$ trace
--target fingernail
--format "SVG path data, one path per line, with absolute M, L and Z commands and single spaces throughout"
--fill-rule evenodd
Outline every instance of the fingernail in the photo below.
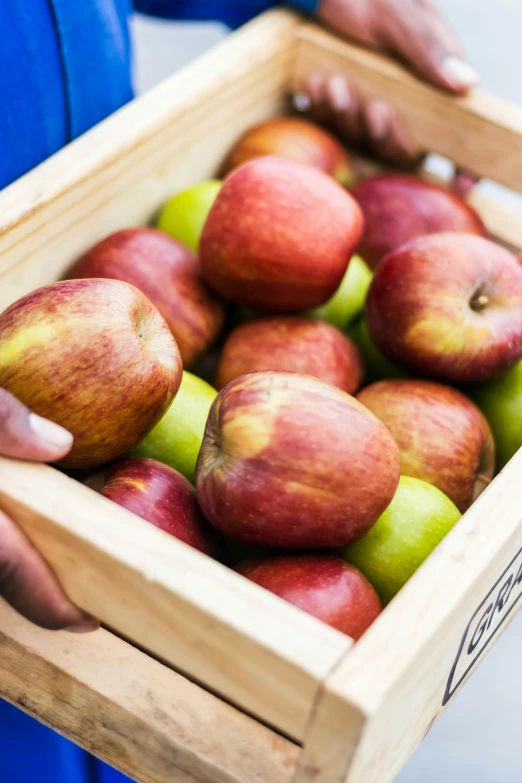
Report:
M 311 106 L 311 100 L 309 96 L 303 92 L 293 94 L 292 98 L 292 102 L 295 109 L 300 112 L 304 112 L 308 110 Z
M 447 56 L 442 64 L 442 69 L 446 78 L 453 83 L 455 87 L 470 87 L 478 83 L 479 79 L 479 75 L 473 67 L 458 57 L 454 56 Z
M 73 436 L 64 428 L 56 424 L 33 413 L 31 413 L 29 417 L 30 426 L 33 431 L 41 440 L 45 441 L 51 446 L 62 449 L 71 446 L 73 441 Z
M 333 75 L 329 82 L 329 94 L 332 108 L 337 112 L 344 112 L 348 110 L 352 103 L 352 98 L 350 90 L 344 77 L 340 75 Z

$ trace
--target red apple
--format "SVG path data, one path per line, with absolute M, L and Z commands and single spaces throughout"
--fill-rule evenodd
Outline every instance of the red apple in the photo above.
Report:
M 194 252 L 177 240 L 158 230 L 146 228 L 137 228 L 117 232 L 94 246 L 79 259 L 69 272 L 69 278 L 111 278 L 130 283 L 146 294 L 164 317 L 178 344 L 185 368 L 190 368 L 210 347 L 222 327 L 224 316 L 223 306 L 202 281 L 199 262 Z
M 477 383 L 487 381 L 513 366 L 522 356 L 522 269 L 513 255 L 503 248 L 481 237 L 455 233 L 442 233 L 414 240 L 385 257 L 377 268 L 366 300 L 366 313 L 368 328 L 377 347 L 395 364 L 411 372 L 455 384 Z
M 322 304 L 330 298 L 340 284 L 362 231 L 362 216 L 359 208 L 351 196 L 329 177 L 311 166 L 278 157 L 265 157 L 252 161 L 237 169 L 227 178 L 210 212 L 202 234 L 200 249 L 203 276 L 207 283 L 224 298 L 257 309 L 280 312 L 304 310 Z
M 171 403 L 181 383 L 182 365 L 177 345 L 164 320 L 152 303 L 133 286 L 115 280 L 87 279 L 51 284 L 23 297 L 0 315 L 0 386 L 13 394 L 32 410 L 66 428 L 74 435 L 74 446 L 61 465 L 72 468 L 89 468 L 113 460 L 135 446 L 160 419 Z
M 236 566 L 235 570 L 250 580 L 354 639 L 358 640 L 382 611 L 381 603 L 373 587 L 358 569 L 339 558 L 329 555 L 293 554 L 275 556 L 247 561 Z
M 332 134 L 310 121 L 293 117 L 281 117 L 266 121 L 248 130 L 232 149 L 224 165 L 224 175 L 251 160 L 264 156 L 277 156 L 291 159 L 314 166 L 332 177 L 342 185 L 348 187 L 354 182 L 355 176 L 350 157 L 345 149 Z
M 393 174 L 389 174 L 361 181 L 352 191 L 362 210 L 364 217 L 364 230 L 359 251 L 366 262 L 373 267 L 387 254 L 410 240 L 433 233 L 452 231 L 487 236 L 487 231 L 481 219 L 474 209 L 456 194 L 412 176 Z
M 387 429 L 359 402 L 339 389 L 309 376 L 289 373 L 267 371 L 241 376 L 221 390 L 211 408 L 197 465 L 196 483 L 200 505 L 206 517 L 222 533 L 243 542 L 263 547 L 315 549 L 337 548 L 360 538 L 368 531 L 391 501 L 398 485 L 400 461 L 398 449 Z
M 357 399 L 376 415 L 389 430 L 398 445 L 401 457 L 401 474 L 423 480 L 434 485 L 447 495 L 463 513 L 490 482 L 494 475 L 495 455 L 495 445 L 489 425 L 477 406 L 461 393 L 450 387 L 430 381 L 411 379 L 392 379 L 375 383 L 362 390 Z
M 326 323 L 305 318 L 285 316 L 276 316 L 246 323 L 236 328 L 229 336 L 223 349 L 217 373 L 216 386 L 219 389 L 238 376 L 261 370 L 278 370 L 311 375 L 353 394 L 360 386 L 364 372 L 361 357 L 355 345 L 336 328 Z
M 185 477 L 177 471 L 153 459 L 131 458 L 111 465 L 86 478 L 84 483 L 107 498 L 185 543 L 211 556 L 216 555 L 216 533 L 204 518 L 197 503 L 195 489 Z

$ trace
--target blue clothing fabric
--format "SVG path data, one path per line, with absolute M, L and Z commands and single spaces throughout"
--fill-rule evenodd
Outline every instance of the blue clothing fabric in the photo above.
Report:
M 61 51 L 69 125 L 69 138 L 75 138 L 103 119 L 132 98 L 130 48 L 127 16 L 130 10 L 126 4 L 112 0 L 48 0 L 51 7 Z
M 239 27 L 253 17 L 272 7 L 282 4 L 282 0 L 134 0 L 134 6 L 137 11 L 165 18 L 185 19 L 194 20 L 215 20 L 220 21 L 233 28 Z M 314 11 L 320 0 L 285 0 L 290 4 L 297 6 L 308 12 Z
M 14 0 L 0 3 L 0 28 L 2 34 L 0 52 L 0 188 L 33 167 L 66 144 L 69 138 L 61 55 L 53 19 L 46 0 L 25 0 L 21 3 Z
M 0 28 L 2 35 L 0 48 L 0 189 L 29 170 L 130 100 L 133 96 L 130 72 L 130 50 L 127 18 L 131 9 L 129 0 L 1 0 L 0 5 Z
M 6 783 L 129 783 L 129 779 L 97 761 L 87 753 L 14 707 L 0 699 L 0 779 Z

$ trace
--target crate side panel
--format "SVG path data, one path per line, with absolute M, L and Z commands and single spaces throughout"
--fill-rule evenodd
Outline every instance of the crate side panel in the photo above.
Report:
M 391 781 L 433 723 L 467 679 L 522 605 L 522 503 L 520 499 L 519 480 L 522 464 L 521 450 L 492 483 L 329 677 L 314 709 L 296 783 L 318 783 L 323 780 L 333 783 L 384 783 Z M 324 741 L 328 722 L 331 730 L 327 747 Z
M 51 632 L 36 628 L 0 601 L 0 695 L 130 777 L 143 783 L 167 783 L 174 778 L 181 783 L 264 783 L 269 780 L 281 783 L 290 783 L 298 752 L 297 747 L 105 630 L 85 635 Z
M 68 594 L 76 603 L 108 625 L 250 713 L 298 740 L 302 739 L 308 715 L 320 681 L 352 644 L 349 638 L 135 516 L 101 496 L 50 467 L 0 459 L 0 508 L 17 522 L 54 569 Z

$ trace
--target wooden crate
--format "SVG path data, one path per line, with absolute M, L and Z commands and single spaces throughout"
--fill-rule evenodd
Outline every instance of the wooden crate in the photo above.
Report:
M 518 486 L 522 457 L 519 452 L 357 644 L 49 467 L 0 459 L 0 508 L 11 515 L 52 565 L 72 599 L 119 635 L 103 630 L 82 638 L 39 630 L 0 605 L 0 694 L 142 783 L 343 783 L 384 783 L 389 782 L 520 606 L 521 585 L 522 515 Z M 284 112 L 287 94 L 315 70 L 348 72 L 364 95 L 383 96 L 394 102 L 414 137 L 426 147 L 481 175 L 522 190 L 522 111 L 478 90 L 466 98 L 453 98 L 425 84 L 394 63 L 342 41 L 290 12 L 277 10 L 263 16 L 113 116 L 0 194 L 0 310 L 28 291 L 59 277 L 83 250 L 115 229 L 148 222 L 171 193 L 216 173 L 224 155 L 243 130 L 260 120 Z M 522 248 L 522 221 L 498 204 L 472 196 L 493 235 L 510 246 Z

